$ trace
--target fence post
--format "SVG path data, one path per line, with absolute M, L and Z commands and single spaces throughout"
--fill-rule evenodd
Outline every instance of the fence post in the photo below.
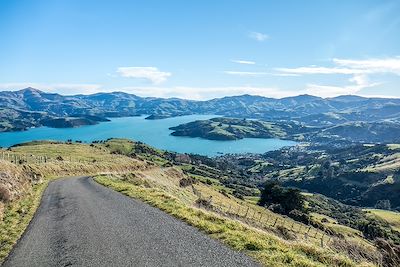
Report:
M 304 236 L 306 240 L 308 240 L 309 232 L 311 229 L 311 228 L 310 226 L 306 232 L 305 232 Z
M 252 221 L 254 219 L 256 212 L 255 210 L 252 217 Z
M 277 217 L 273 225 L 274 228 L 278 220 L 278 217 Z
M 249 207 L 248 207 L 244 217 L 247 218 L 248 213 L 249 209 Z
M 324 245 L 323 240 L 325 233 L 324 233 L 321 238 L 321 247 L 325 246 Z

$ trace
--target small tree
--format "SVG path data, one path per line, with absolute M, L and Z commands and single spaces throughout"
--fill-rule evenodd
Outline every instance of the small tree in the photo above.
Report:
M 285 214 L 289 214 L 293 210 L 304 212 L 304 197 L 298 189 L 289 188 L 287 189 L 283 187 L 276 182 L 269 182 L 271 181 L 265 183 L 264 187 L 261 193 L 261 196 L 259 201 L 259 205 L 263 206 L 267 206 L 279 204 L 281 207 L 281 212 Z

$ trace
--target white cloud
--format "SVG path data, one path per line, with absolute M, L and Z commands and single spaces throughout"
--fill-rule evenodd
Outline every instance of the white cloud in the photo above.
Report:
M 369 73 L 392 73 L 400 76 L 400 57 L 393 57 L 395 58 L 375 59 L 360 60 L 344 59 L 333 59 L 333 62 L 338 65 L 343 66 L 354 69 L 363 70 Z
M 260 42 L 262 42 L 270 38 L 269 37 L 267 34 L 266 34 L 258 32 L 250 32 L 249 35 L 249 37 Z
M 332 86 L 326 85 L 308 84 L 306 88 L 306 94 L 316 95 L 324 97 L 332 97 L 342 95 L 347 95 L 351 94 L 351 95 L 359 93 L 363 89 L 373 87 L 379 85 L 379 83 L 371 83 L 368 78 L 366 74 L 356 74 L 349 79 L 352 84 L 347 85 L 343 86 Z
M 328 67 L 300 67 L 296 68 L 277 68 L 275 69 L 276 71 L 285 73 L 301 75 L 299 74 L 357 74 L 366 73 L 364 72 L 366 71 L 362 70 L 347 68 L 342 68 L 332 67 L 334 68 Z
M 263 72 L 253 72 L 237 71 L 224 71 L 225 74 L 241 76 L 262 76 L 269 75 L 269 73 Z
M 231 75 L 242 76 L 257 77 L 270 75 L 271 76 L 285 76 L 283 77 L 292 76 L 299 76 L 299 74 L 291 73 L 280 73 L 262 72 L 255 72 L 237 71 L 224 71 L 225 74 Z
M 167 80 L 167 78 L 171 76 L 171 72 L 163 72 L 159 70 L 155 67 L 118 67 L 117 72 L 123 77 L 132 78 L 145 79 L 152 82 L 154 84 L 159 84 Z
M 250 65 L 254 65 L 257 63 L 253 61 L 243 60 L 231 60 L 231 62 L 241 64 Z
M 331 67 L 325 67 L 315 66 L 292 68 L 277 68 L 274 70 L 285 73 L 302 74 L 349 74 L 347 75 L 361 74 L 391 73 L 396 75 L 400 75 L 400 57 L 392 57 L 394 58 L 378 59 L 357 60 L 349 59 L 339 59 L 335 58 L 331 61 L 337 66 Z
M 191 87 L 187 86 L 167 87 L 152 86 L 134 87 L 129 87 L 107 88 L 101 85 L 95 84 L 55 84 L 33 83 L 0 83 L 0 91 L 5 90 L 14 91 L 23 89 L 28 87 L 32 87 L 47 92 L 58 93 L 66 95 L 81 94 L 92 94 L 102 92 L 111 92 L 120 91 L 134 94 L 145 97 L 156 97 L 169 98 L 174 97 L 197 100 L 204 100 L 227 96 L 232 96 L 246 94 L 259 95 L 269 97 L 274 97 L 278 98 L 297 95 L 302 92 L 286 90 L 284 90 L 277 88 L 246 86 L 209 87 Z
M 338 59 L 336 58 L 331 61 L 336 65 L 334 67 L 327 67 L 315 66 L 292 68 L 276 68 L 275 70 L 281 73 L 303 75 L 311 74 L 338 75 L 352 75 L 349 80 L 351 84 L 343 86 L 320 85 L 316 84 L 307 84 L 306 91 L 310 94 L 328 97 L 344 94 L 356 94 L 366 88 L 373 87 L 378 85 L 381 83 L 373 83 L 369 81 L 369 76 L 373 76 L 375 74 L 385 74 L 400 75 L 400 57 L 391 57 L 393 58 L 359 60 L 349 59 Z
M 175 97 L 187 99 L 200 100 L 204 100 L 221 97 L 228 96 L 232 96 L 246 94 L 258 95 L 262 96 L 279 98 L 289 96 L 294 96 L 300 93 L 297 91 L 283 90 L 278 88 L 258 87 L 249 86 L 215 87 L 191 87 L 180 86 L 176 87 L 131 87 L 117 88 L 112 91 L 123 91 L 139 95 L 139 96 L 160 97 L 167 98 L 171 97 Z
M 68 95 L 79 94 L 83 93 L 84 94 L 90 94 L 95 93 L 101 90 L 102 85 L 98 84 L 85 84 L 57 83 L 53 84 L 39 83 L 35 83 L 24 82 L 20 83 L 0 83 L 0 90 L 5 91 L 5 90 L 14 91 L 20 90 L 29 87 L 35 88 L 41 90 L 48 92 L 57 93 Z

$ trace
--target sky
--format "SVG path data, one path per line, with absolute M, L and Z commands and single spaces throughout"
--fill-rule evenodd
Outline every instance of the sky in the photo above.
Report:
M 386 97 L 400 97 L 400 0 L 342 0 L 330 1 L 310 0 L 306 1 L 230 0 L 149 0 L 145 1 L 67 0 L 0 0 L 0 90 L 17 90 L 30 86 L 45 91 L 69 95 L 101 92 L 122 91 L 143 96 L 207 99 L 232 95 L 251 94 L 277 98 L 302 94 L 308 94 L 325 97 L 349 94 Z

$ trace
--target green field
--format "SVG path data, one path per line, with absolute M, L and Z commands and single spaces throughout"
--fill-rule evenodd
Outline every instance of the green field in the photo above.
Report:
M 374 209 L 364 209 L 367 211 L 390 224 L 391 227 L 396 230 L 400 232 L 400 213 L 398 212 L 390 211 L 386 210 Z

